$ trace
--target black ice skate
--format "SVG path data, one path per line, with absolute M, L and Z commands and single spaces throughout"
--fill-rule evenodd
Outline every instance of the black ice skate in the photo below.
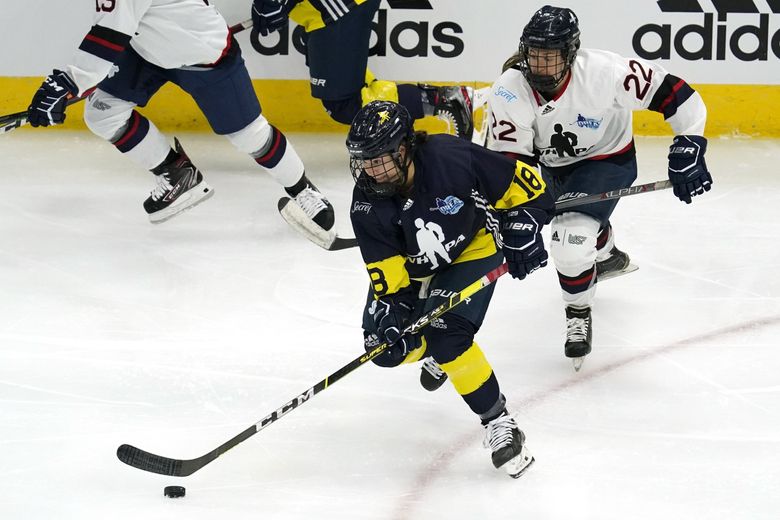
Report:
M 336 236 L 334 211 L 332 205 L 304 175 L 296 185 L 284 189 L 292 198 L 284 197 L 279 201 L 278 208 L 282 216 L 290 226 L 310 240 L 323 248 L 331 250 L 346 248 L 356 245 L 352 239 L 341 239 Z
M 597 280 L 602 281 L 629 273 L 637 270 L 638 266 L 631 264 L 629 256 L 624 252 L 613 246 L 609 253 L 610 255 L 606 260 L 596 262 Z
M 438 363 L 431 357 L 425 359 L 421 368 L 420 378 L 420 382 L 424 389 L 431 392 L 440 388 L 448 378 L 447 374 L 442 369 Z
M 175 152 L 179 155 L 174 161 L 163 167 L 163 172 L 157 175 L 157 185 L 146 200 L 143 205 L 152 223 L 161 223 L 213 196 L 213 189 L 204 181 L 201 173 L 192 163 L 187 155 L 183 150 L 179 141 L 175 139 Z
M 426 93 L 429 102 L 424 104 L 425 115 L 433 115 L 447 122 L 453 134 L 470 141 L 473 133 L 473 88 L 463 86 L 452 86 L 438 87 L 419 84 L 420 88 Z
M 585 356 L 591 352 L 592 322 L 590 307 L 579 308 L 567 306 L 565 311 L 566 313 L 566 332 L 565 353 L 566 357 L 571 358 L 576 372 L 580 370 Z
M 308 179 L 305 175 L 296 185 L 285 190 L 293 199 L 296 204 L 301 208 L 308 218 L 324 230 L 328 231 L 332 229 L 335 221 L 334 210 L 330 203 Z
M 525 446 L 525 435 L 518 427 L 514 418 L 504 411 L 502 415 L 485 425 L 486 433 L 483 445 L 492 451 L 491 459 L 495 468 L 504 468 L 511 477 L 518 478 L 532 465 L 535 460 Z

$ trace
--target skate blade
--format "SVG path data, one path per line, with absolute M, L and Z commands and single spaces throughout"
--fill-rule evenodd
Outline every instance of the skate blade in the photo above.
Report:
M 598 281 L 603 281 L 622 276 L 633 272 L 638 270 L 639 268 L 637 265 L 631 263 L 622 270 L 618 271 L 610 271 L 610 272 L 598 275 Z
M 516 479 L 523 475 L 531 466 L 535 462 L 535 458 L 528 451 L 524 445 L 519 455 L 507 462 L 504 467 L 509 476 Z
M 579 372 L 583 364 L 585 356 L 581 356 L 583 357 L 578 357 L 572 358 L 572 360 L 573 366 L 576 372 Z
M 170 206 L 162 210 L 149 215 L 149 219 L 152 224 L 159 224 L 167 221 L 185 211 L 191 209 L 210 198 L 214 193 L 214 189 L 203 181 L 181 196 Z

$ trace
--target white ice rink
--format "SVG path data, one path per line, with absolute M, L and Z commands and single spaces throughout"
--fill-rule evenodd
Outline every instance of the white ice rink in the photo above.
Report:
M 780 142 L 713 138 L 706 158 L 715 181 L 713 190 L 686 207 L 668 190 L 623 199 L 613 218 L 618 244 L 640 267 L 639 272 L 600 284 L 594 312 L 594 350 L 578 374 L 563 355 L 563 309 L 552 265 L 523 281 L 501 279 L 479 339 L 537 460 L 528 473 L 516 481 L 493 469 L 478 422 L 449 384 L 434 394 L 419 387 L 417 365 L 388 370 L 366 365 L 193 475 L 182 480 L 143 472 L 118 462 L 114 451 L 123 442 L 175 458 L 194 458 L 213 449 L 357 356 L 363 349 L 359 326 L 367 279 L 358 251 L 325 252 L 289 230 L 275 209 L 282 189 L 224 140 L 212 135 L 181 135 L 182 142 L 217 193 L 210 201 L 159 226 L 149 224 L 141 205 L 154 179 L 90 133 L 17 132 L 0 137 L 2 196 L 0 200 L 0 519 L 242 519 L 283 520 L 340 519 L 771 520 L 780 516 Z M 307 164 L 309 175 L 334 202 L 342 235 L 349 236 L 348 201 L 352 185 L 341 135 L 292 135 L 292 140 Z M 667 139 L 638 139 L 640 182 L 664 179 Z M 164 485 L 185 485 L 188 496 L 175 500 L 163 497 Z

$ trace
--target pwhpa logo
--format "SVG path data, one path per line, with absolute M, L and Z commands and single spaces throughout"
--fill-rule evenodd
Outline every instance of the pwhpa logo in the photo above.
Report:
M 669 59 L 673 53 L 686 60 L 724 60 L 730 55 L 742 61 L 765 61 L 780 57 L 780 0 L 661 0 L 657 3 L 667 23 L 651 23 L 640 26 L 633 35 L 632 46 L 637 55 L 648 60 Z M 686 25 L 675 23 L 675 14 L 701 13 L 700 22 Z M 715 13 L 711 12 L 710 3 L 715 9 Z M 770 28 L 770 20 L 774 26 Z
M 386 0 L 390 10 L 399 14 L 395 17 L 401 21 L 395 23 L 389 20 L 388 9 L 379 9 L 371 23 L 372 36 L 370 40 L 372 44 L 369 48 L 369 56 L 378 56 L 382 57 L 393 54 L 403 57 L 427 57 L 431 54 L 443 58 L 455 58 L 464 52 L 464 41 L 458 36 L 463 34 L 463 28 L 456 22 L 447 20 L 443 21 L 413 20 L 414 16 L 407 11 L 435 10 L 429 0 Z M 251 32 L 250 41 L 254 49 L 259 53 L 266 56 L 281 55 L 289 55 L 290 42 L 299 54 L 306 54 L 305 29 L 293 23 L 294 28 L 291 32 L 289 26 L 285 26 L 276 33 L 261 39 L 255 29 Z M 440 0 L 443 5 L 445 0 Z

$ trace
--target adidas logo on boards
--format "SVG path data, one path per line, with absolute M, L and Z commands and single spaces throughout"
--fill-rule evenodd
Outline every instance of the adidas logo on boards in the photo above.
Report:
M 711 0 L 707 2 L 696 0 L 660 0 L 656 3 L 663 14 L 663 23 L 649 23 L 639 26 L 633 34 L 632 42 L 633 50 L 639 57 L 650 60 L 670 59 L 673 54 L 689 61 L 702 60 L 724 60 L 731 56 L 741 61 L 766 61 L 780 58 L 780 28 L 772 33 L 770 25 L 777 27 L 780 22 L 780 0 Z M 682 21 L 675 23 L 674 14 L 686 14 L 686 22 L 690 20 L 690 14 L 702 14 L 701 22 L 683 25 Z M 704 10 L 715 8 L 715 14 Z

